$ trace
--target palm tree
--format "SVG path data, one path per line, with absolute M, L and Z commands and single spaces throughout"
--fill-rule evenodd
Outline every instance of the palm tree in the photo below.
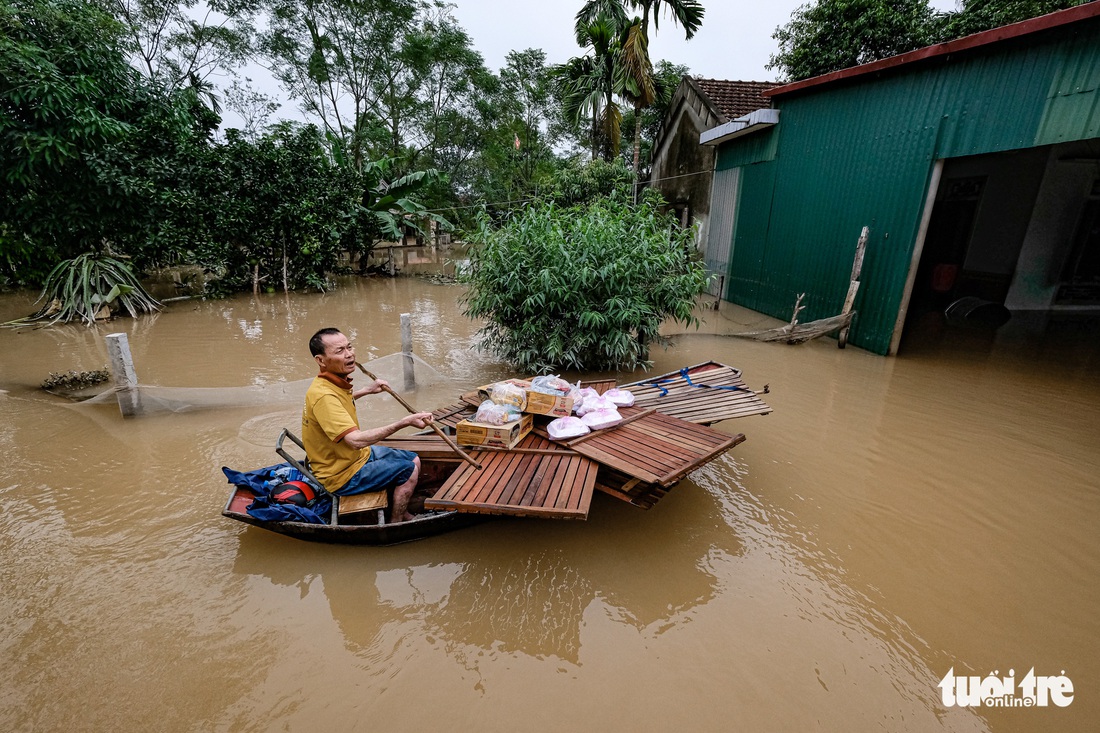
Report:
M 594 159 L 601 153 L 608 162 L 618 155 L 621 138 L 621 111 L 614 98 L 622 92 L 623 81 L 620 63 L 618 21 L 607 14 L 597 14 L 588 22 L 578 22 L 576 30 L 578 46 L 592 50 L 588 55 L 572 58 L 564 64 L 555 67 L 553 74 L 565 115 L 575 123 L 590 119 L 592 128 L 592 154 Z
M 654 103 L 656 96 L 652 64 L 648 51 L 650 18 L 656 31 L 662 11 L 669 11 L 674 22 L 684 28 L 686 38 L 690 40 L 701 25 L 705 8 L 696 0 L 588 0 L 576 17 L 578 34 L 582 25 L 600 17 L 613 20 L 617 28 L 619 56 L 620 92 L 635 108 L 635 121 L 633 172 L 636 182 L 640 165 L 641 129 L 641 110 Z M 626 9 L 627 3 L 633 10 L 642 9 L 642 18 L 629 18 Z
M 648 33 L 649 21 L 652 16 L 655 31 L 659 28 L 659 17 L 664 9 L 670 12 L 674 23 L 683 27 L 686 39 L 690 40 L 700 28 L 705 11 L 704 7 L 696 0 L 629 0 L 633 8 L 642 8 L 642 32 L 648 42 L 649 37 Z M 589 0 L 594 2 L 599 0 Z
M 621 49 L 624 78 L 623 89 L 623 96 L 633 105 L 635 114 L 635 125 L 633 149 L 633 177 L 637 184 L 640 165 L 640 154 L 642 119 L 641 110 L 653 104 L 656 100 L 656 91 L 652 64 L 648 52 L 648 42 L 644 34 L 642 21 L 635 18 L 633 23 L 624 31 Z

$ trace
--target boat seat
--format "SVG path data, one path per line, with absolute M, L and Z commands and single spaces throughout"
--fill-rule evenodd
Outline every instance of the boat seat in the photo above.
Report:
M 380 525 L 383 518 L 383 510 L 389 506 L 388 491 L 376 491 L 366 493 L 339 497 L 338 508 L 338 515 L 341 517 L 353 515 L 371 511 L 377 511 Z

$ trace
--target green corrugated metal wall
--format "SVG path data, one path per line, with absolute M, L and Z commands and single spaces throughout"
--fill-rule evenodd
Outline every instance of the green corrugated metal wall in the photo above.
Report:
M 856 305 L 859 315 L 848 340 L 875 353 L 888 353 L 935 159 L 995 152 L 1100 136 L 1100 19 L 1092 19 L 930 61 L 776 97 L 781 122 L 768 131 L 736 139 L 719 147 L 717 169 L 742 167 L 742 183 L 726 299 L 779 318 L 789 318 L 797 293 L 806 292 L 802 322 L 838 313 L 846 295 L 856 242 L 863 225 L 872 227 Z

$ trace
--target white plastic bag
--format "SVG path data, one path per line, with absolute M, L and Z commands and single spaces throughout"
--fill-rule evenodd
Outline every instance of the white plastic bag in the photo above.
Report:
M 586 396 L 583 403 L 580 408 L 576 409 L 576 414 L 582 417 L 588 413 L 597 410 L 612 410 L 616 409 L 615 403 L 603 395 L 594 395 L 590 397 Z
M 622 421 L 621 415 L 615 408 L 610 409 L 599 409 L 588 412 L 579 420 L 593 430 L 603 429 L 617 425 Z
M 547 426 L 547 432 L 550 438 L 554 440 L 566 439 L 583 435 L 590 432 L 590 428 L 582 422 L 580 418 L 570 416 L 568 417 L 563 417 L 552 420 Z
M 630 391 L 617 388 L 611 388 L 604 392 L 603 396 L 611 400 L 616 405 L 621 407 L 626 406 L 632 406 L 634 403 L 634 396 Z
M 493 402 L 500 405 L 510 405 L 515 407 L 518 411 L 522 411 L 526 406 L 526 390 L 516 385 L 505 382 L 494 383 L 489 392 L 489 399 Z
M 497 404 L 491 400 L 485 400 L 480 405 L 473 419 L 474 422 L 500 426 L 519 419 L 520 415 L 519 411 L 512 405 Z
M 549 376 L 537 376 L 531 380 L 531 390 L 541 393 L 562 396 L 567 394 L 571 389 L 573 385 L 566 381 L 555 375 Z
M 573 386 L 568 396 L 573 400 L 573 412 L 577 414 L 582 414 L 581 410 L 586 400 L 596 397 L 597 395 L 596 391 L 590 387 L 580 388 L 579 383 Z

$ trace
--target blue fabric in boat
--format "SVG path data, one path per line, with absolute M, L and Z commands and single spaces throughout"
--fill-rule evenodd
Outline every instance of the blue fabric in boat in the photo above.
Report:
M 242 473 L 226 467 L 221 467 L 230 484 L 249 489 L 255 496 L 255 500 L 245 509 L 249 515 L 264 521 L 293 521 L 320 524 L 327 524 L 331 515 L 332 499 L 330 495 L 321 491 L 317 498 L 307 506 L 276 502 L 272 497 L 272 490 L 286 481 L 305 480 L 301 473 L 288 463 L 282 463 Z

